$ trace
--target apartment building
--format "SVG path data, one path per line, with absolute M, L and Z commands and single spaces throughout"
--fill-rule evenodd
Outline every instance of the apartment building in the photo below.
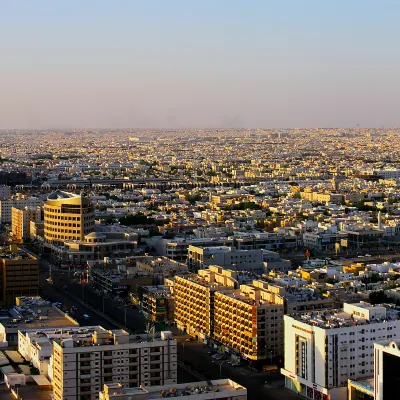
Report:
M 247 389 L 243 387 L 239 384 L 229 379 L 218 379 L 220 380 L 205 381 L 150 387 L 141 386 L 136 388 L 123 388 L 120 383 L 104 384 L 104 390 L 99 393 L 99 400 L 160 400 L 169 397 L 194 396 L 196 400 L 247 400 Z
M 196 274 L 192 274 L 184 277 L 176 276 L 174 280 L 174 294 L 175 312 L 174 317 L 177 324 L 178 328 L 201 340 L 206 340 L 213 335 L 214 307 L 214 296 L 217 291 L 230 290 L 237 288 L 236 272 L 230 270 L 226 270 L 218 266 L 211 266 L 207 269 L 201 270 Z
M 343 400 L 347 398 L 347 391 L 348 379 L 357 380 L 372 376 L 374 372 L 374 342 L 400 337 L 400 321 L 398 317 L 400 308 L 392 305 L 378 305 L 374 306 L 368 303 L 361 302 L 356 304 L 344 303 L 344 309 L 302 313 L 284 317 L 285 365 L 281 371 L 285 378 L 286 387 L 309 399 L 322 399 Z
M 94 209 L 89 199 L 81 196 L 61 191 L 57 191 L 49 195 L 44 207 L 44 237 L 47 245 L 60 245 L 69 240 L 74 240 L 83 241 L 86 235 L 94 231 L 95 224 L 94 213 Z
M 177 384 L 177 343 L 172 337 L 171 332 L 161 332 L 161 337 L 152 337 L 152 335 L 129 335 L 125 330 L 106 330 L 100 327 L 96 327 L 85 332 L 71 332 L 53 340 L 53 351 L 51 363 L 54 400 L 92 400 L 97 399 L 104 384 L 119 382 L 123 388 L 135 388 L 141 385 L 150 386 Z
M 39 273 L 38 260 L 34 257 L 23 250 L 14 245 L 7 247 L 0 247 L 0 302 L 6 305 L 15 305 L 16 297 L 23 296 L 37 296 L 39 289 Z
M 243 270 L 260 274 L 263 274 L 263 256 L 261 250 L 237 250 L 231 247 L 226 246 L 206 247 L 201 247 L 190 245 L 188 249 L 188 265 L 190 270 L 194 272 L 212 265 L 217 265 L 226 268 L 236 270 Z
M 10 224 L 12 221 L 12 208 L 14 207 L 20 209 L 27 207 L 39 207 L 43 205 L 43 201 L 35 197 L 27 197 L 21 194 L 17 194 L 10 199 L 4 199 L 0 200 L 0 219 L 2 224 Z
M 165 322 L 174 320 L 174 303 L 168 286 L 160 285 L 155 286 L 141 286 L 137 288 L 140 305 L 147 319 L 157 322 Z
M 11 197 L 11 187 L 6 185 L 0 185 L 0 199 L 7 199 Z
M 13 236 L 17 238 L 19 242 L 23 242 L 23 240 L 30 237 L 30 230 L 31 222 L 37 223 L 41 221 L 41 207 L 25 207 L 20 209 L 13 207 L 12 210 L 12 217 L 11 228 Z
M 229 349 L 246 359 L 256 361 L 265 359 L 269 356 L 283 355 L 283 328 L 284 298 L 275 295 L 272 302 L 270 293 L 267 289 L 269 283 L 261 281 L 253 281 L 253 284 L 241 285 L 239 289 L 215 293 L 214 308 L 214 339 Z

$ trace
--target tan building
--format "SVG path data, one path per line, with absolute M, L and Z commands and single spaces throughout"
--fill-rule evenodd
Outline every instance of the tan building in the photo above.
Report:
M 237 288 L 236 272 L 229 270 L 225 270 L 221 267 L 215 266 L 211 266 L 207 269 L 201 270 L 197 274 L 193 274 L 186 276 L 176 276 L 174 280 L 174 292 L 175 312 L 174 317 L 178 327 L 191 335 L 203 340 L 212 336 L 213 332 L 214 308 L 214 296 L 217 291 L 230 290 Z
M 252 285 L 241 285 L 238 290 L 215 293 L 214 310 L 214 339 L 246 359 L 253 360 L 259 360 L 278 355 L 283 355 L 283 330 L 284 298 L 280 296 L 272 296 L 268 289 L 268 282 L 254 281 Z
M 47 245 L 56 244 L 62 244 L 68 240 L 74 240 L 83 241 L 86 235 L 92 232 L 95 226 L 94 209 L 89 199 L 81 196 L 61 191 L 57 191 L 49 195 L 44 207 L 44 236 Z
M 173 385 L 167 385 L 155 387 L 145 387 L 141 386 L 136 388 L 124 389 L 121 384 L 117 383 L 109 384 L 104 385 L 104 390 L 99 393 L 99 400 L 160 400 L 169 397 L 194 396 L 196 400 L 215 400 L 219 399 L 224 400 L 228 399 L 237 400 L 247 400 L 247 389 L 243 387 L 239 384 L 229 379 L 220 379 L 218 380 L 184 383 Z
M 177 383 L 177 345 L 176 340 L 172 338 L 171 332 L 161 332 L 161 337 L 152 338 L 148 335 L 129 335 L 125 330 L 106 330 L 100 326 L 93 329 L 87 329 L 87 332 L 64 332 L 59 339 L 53 339 L 53 350 L 51 363 L 54 400 L 93 400 L 98 399 L 99 393 L 103 388 L 104 384 L 119 382 L 123 388 L 137 387 L 141 385 L 150 386 L 171 385 Z
M 0 249 L 0 302 L 6 305 L 14 305 L 16 301 L 16 297 L 23 296 L 37 296 L 39 289 L 39 275 L 38 260 L 29 254 L 13 245 L 9 247 L 4 247 Z
M 24 242 L 22 241 L 30 236 L 30 229 L 31 221 L 35 223 L 40 222 L 41 218 L 41 207 L 24 207 L 23 209 L 19 209 L 13 206 L 12 211 L 12 232 L 13 236 L 17 238 L 19 242 Z

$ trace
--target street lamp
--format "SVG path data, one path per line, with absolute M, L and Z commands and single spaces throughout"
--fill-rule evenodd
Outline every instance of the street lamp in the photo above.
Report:
M 229 360 L 223 360 L 220 364 L 219 362 L 220 374 L 220 380 L 222 376 L 222 365 Z M 215 363 L 217 362 L 212 362 Z

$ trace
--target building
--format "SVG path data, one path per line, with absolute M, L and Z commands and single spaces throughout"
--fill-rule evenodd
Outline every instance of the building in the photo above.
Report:
M 394 338 L 374 344 L 374 353 L 375 358 L 374 363 L 375 367 L 374 380 L 374 395 L 375 400 L 384 400 L 390 397 L 399 390 L 400 368 L 400 338 Z
M 379 305 L 374 306 L 368 303 L 362 302 L 357 304 L 344 303 L 343 309 L 312 312 L 307 312 L 284 317 L 285 330 L 285 365 L 281 371 L 285 378 L 286 387 L 310 399 L 328 399 L 337 400 L 346 399 L 348 380 L 360 380 L 371 377 L 374 372 L 374 357 L 373 342 L 400 337 L 400 321 L 398 317 L 400 309 L 392 305 Z
M 19 331 L 31 330 L 40 331 L 48 329 L 68 329 L 74 327 L 79 326 L 78 322 L 69 315 L 65 314 L 62 310 L 54 306 L 49 302 L 38 297 L 18 297 L 16 300 L 16 306 L 9 308 L 7 314 L 1 315 L 0 324 L 0 345 L 3 347 L 10 345 L 18 345 Z
M 44 236 L 46 244 L 50 247 L 52 245 L 63 245 L 65 241 L 72 240 L 83 241 L 87 235 L 93 231 L 95 226 L 94 209 L 89 199 L 81 196 L 61 191 L 57 191 L 49 195 L 44 207 Z
M 106 257 L 125 257 L 131 254 L 137 246 L 137 234 L 133 233 L 106 233 L 92 232 L 84 236 L 84 240 L 65 240 L 63 246 L 53 246 L 53 255 L 61 262 L 69 262 L 75 264 L 85 264 L 89 261 L 103 260 Z
M 172 322 L 174 319 L 174 303 L 168 286 L 160 285 L 155 286 L 138 286 L 138 296 L 140 305 L 147 319 L 157 322 Z
M 90 273 L 93 280 L 93 284 L 98 288 L 109 295 L 114 296 L 127 297 L 129 292 L 136 293 L 139 286 L 152 285 L 152 279 L 151 275 L 130 275 L 127 273 L 120 272 L 115 269 L 107 269 L 93 268 Z
M 191 271 L 196 272 L 211 265 L 215 265 L 234 270 L 243 270 L 260 274 L 263 274 L 263 265 L 262 250 L 237 250 L 231 247 L 226 246 L 212 247 L 199 247 L 190 245 L 188 249 L 188 266 Z
M 43 205 L 43 201 L 37 198 L 33 197 L 27 197 L 21 194 L 17 194 L 10 199 L 4 199 L 0 200 L 0 218 L 2 224 L 10 224 L 12 221 L 12 208 L 14 207 L 20 209 L 27 207 L 39 207 Z
M 214 339 L 226 348 L 248 360 L 257 361 L 283 354 L 283 329 L 284 299 L 279 296 L 272 296 L 267 289 L 269 283 L 261 281 L 253 281 L 252 285 L 241 285 L 240 289 L 223 292 L 216 292 L 214 302 Z
M 119 382 L 123 388 L 135 388 L 141 385 L 148 386 L 172 385 L 177 383 L 177 342 L 172 337 L 171 332 L 161 332 L 161 337 L 154 337 L 150 335 L 129 335 L 125 330 L 106 330 L 100 326 L 86 332 L 80 332 L 65 333 L 59 338 L 53 339 L 53 352 L 51 362 L 54 400 L 89 400 L 98 398 L 100 392 L 104 384 Z
M 287 272 L 292 269 L 292 265 L 290 260 L 282 259 L 279 253 L 267 250 L 262 250 L 263 272 L 268 274 L 270 271 L 279 272 Z
M 13 245 L 6 247 L 0 247 L 0 302 L 5 305 L 14 305 L 16 301 L 16 297 L 23 296 L 37 296 L 39 289 L 39 273 L 38 260 L 34 257 L 23 250 Z
M 30 230 L 31 222 L 37 223 L 41 221 L 41 207 L 25 207 L 20 209 L 13 207 L 12 210 L 12 223 L 11 227 L 13 236 L 15 236 L 21 243 L 25 239 L 30 237 Z
M 0 185 L 0 199 L 7 199 L 11 197 L 11 187 L 6 185 Z
M 237 288 L 236 272 L 230 270 L 226 270 L 218 266 L 211 266 L 207 269 L 201 270 L 196 274 L 192 274 L 187 276 L 176 276 L 174 280 L 174 294 L 175 312 L 174 317 L 177 324 L 178 328 L 201 340 L 208 340 L 213 334 L 214 308 L 214 296 L 217 291 L 230 290 Z
M 185 383 L 172 385 L 167 385 L 155 387 L 146 387 L 142 386 L 135 388 L 123 388 L 120 383 L 104 384 L 104 390 L 99 393 L 99 400 L 160 400 L 168 397 L 195 396 L 196 400 L 231 400 L 247 400 L 247 389 L 243 387 L 239 384 L 229 379 L 220 379 L 218 380 L 206 381 Z

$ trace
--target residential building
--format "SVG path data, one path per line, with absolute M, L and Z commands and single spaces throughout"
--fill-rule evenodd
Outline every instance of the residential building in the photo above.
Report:
M 13 236 L 17 238 L 19 242 L 23 242 L 23 240 L 30 237 L 30 232 L 31 222 L 37 223 L 41 221 L 41 207 L 25 207 L 20 209 L 13 207 L 12 210 L 12 222 L 11 229 Z
M 0 199 L 7 199 L 11 197 L 11 187 L 6 185 L 0 185 Z
M 174 303 L 168 286 L 160 285 L 155 286 L 138 286 L 138 293 L 139 303 L 147 319 L 157 322 L 172 322 L 174 319 Z
M 284 316 L 285 332 L 285 365 L 281 371 L 285 378 L 286 387 L 310 399 L 322 398 L 336 400 L 346 399 L 348 379 L 357 380 L 368 378 L 374 374 L 374 354 L 373 350 L 374 342 L 382 340 L 400 337 L 400 321 L 398 317 L 400 309 L 392 305 L 373 305 L 363 302 L 356 304 L 344 303 L 343 309 L 308 312 Z
M 18 193 L 18 194 L 14 196 L 10 199 L 4 199 L 0 200 L 0 218 L 2 224 L 11 224 L 12 220 L 12 208 L 14 207 L 20 209 L 27 207 L 39 207 L 43 205 L 43 201 L 35 197 L 27 197 L 24 195 Z
M 23 296 L 34 296 L 38 295 L 39 287 L 39 273 L 38 260 L 30 254 L 14 245 L 7 247 L 0 247 L 0 302 L 6 305 L 15 305 L 16 297 Z
M 247 400 L 247 389 L 243 387 L 239 384 L 229 379 L 218 379 L 220 380 L 205 381 L 185 383 L 152 387 L 140 386 L 136 388 L 124 388 L 120 383 L 104 384 L 104 390 L 99 393 L 99 400 L 160 400 L 168 397 L 195 396 L 196 400 L 215 400 L 219 399 L 224 400 Z
M 237 250 L 231 247 L 225 246 L 205 247 L 201 247 L 190 245 L 188 249 L 188 266 L 191 271 L 196 272 L 200 269 L 203 269 L 211 265 L 217 265 L 227 269 L 238 270 L 243 270 L 260 274 L 263 274 L 263 265 L 262 250 Z
M 271 302 L 271 296 L 267 288 L 269 283 L 261 281 L 253 281 L 253 284 L 241 285 L 239 289 L 215 293 L 214 304 L 214 339 L 226 348 L 248 360 L 258 361 L 278 355 L 283 355 L 283 328 L 284 298 L 277 296 L 272 297 L 276 302 Z
M 57 191 L 49 195 L 44 207 L 44 236 L 46 243 L 49 247 L 52 245 L 62 245 L 65 241 L 72 240 L 83 241 L 86 235 L 94 231 L 95 223 L 93 206 L 88 198 L 73 194 L 61 191 Z
M 218 266 L 211 266 L 207 269 L 199 270 L 197 274 L 191 274 L 187 276 L 176 276 L 174 280 L 174 292 L 175 312 L 174 317 L 178 327 L 193 336 L 199 339 L 206 340 L 213 336 L 214 310 L 214 296 L 217 291 L 230 290 L 237 288 L 236 271 L 226 270 Z
M 400 340 L 397 336 L 396 338 L 391 339 L 374 344 L 374 351 L 375 355 L 374 364 L 375 368 L 374 379 L 374 400 L 385 400 L 392 397 L 399 390 L 400 368 Z
M 177 343 L 170 332 L 162 332 L 160 337 L 149 335 L 131 335 L 123 330 L 106 330 L 100 326 L 83 333 L 75 332 L 63 334 L 60 338 L 53 338 L 53 353 L 51 361 L 54 400 L 93 400 L 99 397 L 99 393 L 105 384 L 119 382 L 123 388 L 135 388 L 141 385 L 148 386 L 172 385 L 177 383 Z

